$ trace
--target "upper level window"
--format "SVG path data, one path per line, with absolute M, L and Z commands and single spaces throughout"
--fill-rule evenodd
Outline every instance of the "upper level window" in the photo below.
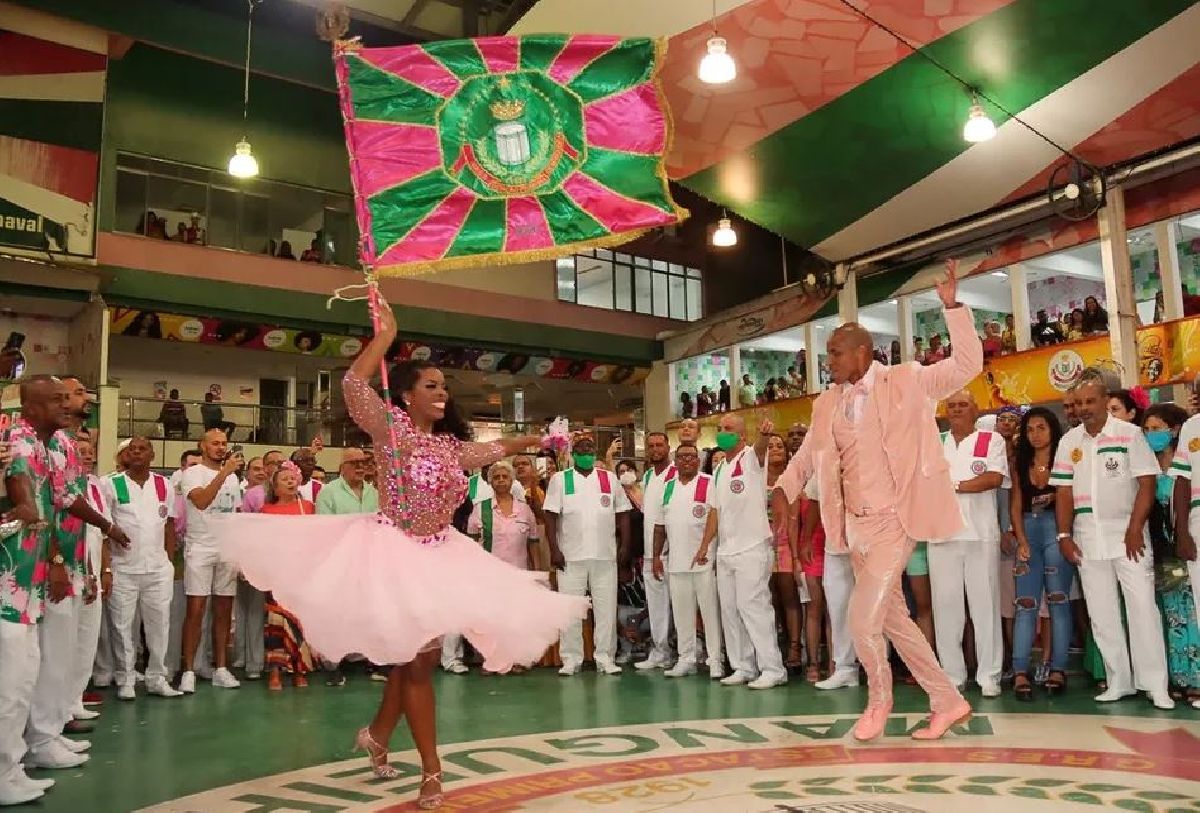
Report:
M 602 249 L 596 250 L 556 260 L 557 291 L 559 300 L 600 308 L 640 313 L 679 320 L 696 321 L 704 316 L 702 274 L 701 270 Z
M 115 231 L 180 242 L 212 246 L 288 259 L 352 266 L 357 265 L 357 232 L 350 195 L 263 180 L 234 181 L 226 172 L 124 153 L 117 157 Z

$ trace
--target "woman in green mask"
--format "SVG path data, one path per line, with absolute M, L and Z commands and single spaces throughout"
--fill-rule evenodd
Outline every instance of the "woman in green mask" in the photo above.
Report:
M 1148 519 L 1154 554 L 1156 577 L 1156 597 L 1163 617 L 1171 695 L 1174 700 L 1200 701 L 1200 630 L 1186 563 L 1176 555 L 1171 506 L 1174 480 L 1166 474 L 1175 452 L 1180 430 L 1188 415 L 1180 406 L 1170 403 L 1152 405 L 1145 412 L 1142 425 L 1147 441 L 1157 456 L 1164 473 L 1158 477 L 1155 503 Z

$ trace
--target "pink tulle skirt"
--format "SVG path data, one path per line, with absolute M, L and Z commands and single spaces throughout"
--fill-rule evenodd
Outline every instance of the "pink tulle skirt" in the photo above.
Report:
M 588 613 L 588 599 L 550 591 L 533 572 L 520 570 L 485 551 L 479 543 L 450 528 L 443 543 L 425 546 L 391 525 L 379 523 L 374 515 L 328 515 L 288 516 L 253 514 L 232 514 L 209 519 L 223 557 L 238 565 L 246 579 L 260 590 L 268 591 L 299 619 L 311 648 L 332 661 L 357 652 L 376 664 L 405 664 L 442 635 L 461 632 L 483 656 L 487 670 L 500 671 L 538 661 L 564 628 Z

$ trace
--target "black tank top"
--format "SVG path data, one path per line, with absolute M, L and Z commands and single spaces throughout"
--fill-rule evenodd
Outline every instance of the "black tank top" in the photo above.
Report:
M 1038 497 L 1052 496 L 1056 495 L 1056 487 L 1048 482 L 1045 487 L 1039 488 L 1033 485 L 1028 471 L 1024 471 L 1021 480 L 1022 512 L 1027 513 L 1033 512 L 1033 500 Z M 1039 508 L 1040 511 L 1053 510 L 1053 501 L 1049 504 Z

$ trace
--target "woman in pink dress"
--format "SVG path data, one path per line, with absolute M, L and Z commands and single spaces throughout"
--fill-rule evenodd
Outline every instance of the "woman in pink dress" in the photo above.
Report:
M 788 649 L 784 663 L 790 672 L 803 664 L 801 642 L 801 607 L 794 570 L 794 535 L 786 528 L 772 528 L 774 537 L 775 557 L 770 583 L 777 618 L 781 620 L 788 637 Z M 768 440 L 765 477 L 768 509 L 776 481 L 786 467 L 789 459 L 787 447 L 783 437 L 777 434 L 771 434 Z
M 514 480 L 513 469 L 507 462 L 501 461 L 492 465 L 488 471 L 488 481 L 494 492 L 494 498 L 482 501 L 474 505 L 467 527 L 468 534 L 479 539 L 485 549 L 503 561 L 521 570 L 533 570 L 532 549 L 539 541 L 537 524 L 531 508 L 527 503 L 514 498 L 511 491 Z M 490 519 L 485 515 L 485 510 L 490 510 Z
M 465 473 L 540 443 L 535 436 L 484 444 L 466 442 L 470 430 L 451 403 L 442 372 L 429 362 L 399 363 L 391 373 L 392 404 L 385 404 L 369 383 L 397 334 L 395 319 L 385 302 L 380 304 L 378 332 L 344 377 L 344 396 L 351 418 L 372 437 L 377 462 L 381 509 L 378 515 L 273 516 L 258 514 L 230 514 L 217 533 L 224 553 L 258 589 L 269 590 L 302 621 L 309 645 L 334 662 L 356 651 L 374 663 L 393 664 L 375 719 L 358 733 L 355 746 L 367 752 L 376 777 L 395 780 L 401 773 L 388 764 L 387 744 L 401 716 L 406 719 L 422 762 L 422 780 L 417 803 L 424 810 L 443 804 L 432 673 L 440 658 L 440 637 L 462 632 L 483 657 L 485 669 L 502 672 L 538 660 L 569 624 L 587 614 L 588 600 L 550 591 L 529 572 L 512 567 L 451 526 L 452 515 L 468 493 Z

